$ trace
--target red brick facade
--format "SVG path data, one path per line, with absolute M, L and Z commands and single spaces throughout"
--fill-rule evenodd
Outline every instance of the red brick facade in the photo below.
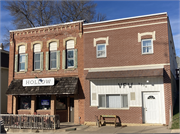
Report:
M 18 79 L 33 78 L 37 77 L 40 78 L 55 77 L 53 78 L 66 77 L 74 77 L 74 76 L 78 77 L 80 81 L 80 85 L 78 91 L 77 99 L 80 101 L 76 105 L 76 107 L 80 107 L 84 108 L 84 97 L 83 93 L 84 91 L 83 86 L 82 84 L 84 80 L 83 75 L 83 71 L 84 65 L 82 61 L 84 60 L 83 43 L 82 22 L 76 22 L 78 23 L 73 23 L 61 25 L 45 27 L 34 29 L 21 30 L 17 31 L 12 31 L 10 34 L 10 39 L 11 45 L 10 43 L 9 65 L 9 85 L 13 79 Z M 70 37 L 76 38 L 76 42 L 75 47 L 78 51 L 78 67 L 74 69 L 62 69 L 62 51 L 66 49 L 64 45 L 63 44 L 65 39 L 69 38 Z M 59 47 L 56 49 L 60 51 L 60 69 L 58 70 L 46 70 L 46 64 L 45 66 L 46 58 L 46 52 L 49 51 L 49 47 L 47 47 L 47 41 L 54 39 L 55 39 L 59 41 Z M 14 64 L 15 54 L 18 54 L 17 44 L 20 44 L 18 43 L 26 44 L 27 42 L 27 48 L 26 52 L 28 55 L 28 68 L 27 72 L 14 72 Z M 33 68 L 33 52 L 32 43 L 36 41 L 41 41 L 42 43 L 42 47 L 41 52 L 43 52 L 43 71 L 34 71 Z M 13 102 L 12 95 L 8 95 L 8 103 L 7 112 L 12 114 L 13 110 Z M 84 118 L 84 113 L 82 113 L 80 109 L 78 112 L 79 113 L 75 113 L 77 117 L 74 118 L 77 118 L 74 123 L 79 123 L 79 117 L 81 117 L 81 121 L 83 124 Z M 36 111 L 38 115 L 39 114 L 47 114 L 52 112 L 50 110 L 50 112 Z M 18 111 L 18 113 L 26 113 L 28 112 L 22 111 Z
M 85 122 L 96 122 L 95 114 L 97 116 L 104 114 L 117 115 L 119 118 L 121 123 L 136 123 L 143 124 L 143 118 L 142 107 L 129 107 L 129 109 L 99 109 L 96 105 L 96 107 L 91 106 L 90 101 L 90 80 L 85 79 L 90 69 L 121 67 L 126 67 L 126 68 L 134 66 L 147 66 L 154 65 L 162 65 L 164 69 L 163 83 L 164 85 L 165 111 L 166 124 L 169 124 L 169 108 L 172 107 L 171 75 L 169 47 L 168 26 L 169 21 L 166 13 L 163 14 L 139 17 L 119 20 L 109 21 L 101 23 L 84 24 L 80 22 L 61 25 L 16 31 L 10 32 L 10 41 L 11 41 L 9 57 L 9 85 L 13 79 L 36 78 L 34 77 L 43 78 L 52 77 L 56 78 L 61 77 L 75 77 L 73 76 L 79 77 L 78 94 L 68 96 L 74 99 L 74 122 L 79 124 L 79 118 L 82 125 Z M 76 43 L 75 47 L 78 51 L 78 67 L 73 69 L 62 69 L 62 53 L 65 49 L 64 40 L 70 37 L 76 38 Z M 59 45 L 58 49 L 60 52 L 60 69 L 55 71 L 50 70 L 46 70 L 46 63 L 45 65 L 46 58 L 45 53 L 50 50 L 47 46 L 47 41 L 54 39 L 59 40 Z M 27 48 L 26 52 L 28 55 L 28 68 L 27 72 L 14 72 L 14 64 L 15 54 L 18 54 L 17 45 L 20 43 L 27 43 Z M 43 71 L 33 71 L 33 54 L 32 43 L 36 41 L 42 41 L 42 48 L 41 52 L 44 52 Z M 54 110 L 55 104 L 54 105 L 55 95 L 53 100 L 51 97 L 54 111 L 52 109 L 44 111 L 44 110 L 17 110 L 17 114 L 32 114 L 34 111 L 37 114 L 52 114 L 52 113 L 61 115 L 61 121 L 69 121 L 69 110 Z M 142 54 L 141 41 L 143 39 L 153 39 L 153 54 Z M 104 58 L 96 58 L 96 44 L 101 43 L 106 43 L 106 52 L 107 56 Z M 7 109 L 8 113 L 13 113 L 13 104 L 13 95 L 8 95 L 8 105 Z M 35 98 L 32 102 L 35 107 Z M 99 38 L 96 42 L 95 40 Z M 67 101 L 69 102 L 69 97 Z M 172 115 L 173 109 L 171 113 Z
M 128 19 L 112 21 L 101 23 L 95 23 L 84 25 L 84 67 L 85 69 L 84 74 L 86 78 L 89 69 L 99 69 L 103 68 L 106 69 L 109 67 L 119 67 L 128 66 L 164 64 L 164 76 L 163 80 L 164 84 L 165 108 L 165 121 L 167 125 L 169 122 L 169 111 L 170 105 L 172 108 L 172 99 L 171 78 L 169 46 L 168 31 L 168 24 L 169 22 L 166 14 L 159 15 L 143 17 Z M 136 107 L 130 107 L 129 110 L 121 110 L 103 109 L 99 109 L 96 107 L 92 107 L 90 103 L 90 80 L 85 80 L 85 97 L 86 95 L 85 104 L 85 121 L 90 122 L 95 122 L 96 120 L 95 115 L 105 114 L 118 115 L 121 119 L 121 123 L 143 123 L 142 116 L 143 118 L 142 112 L 142 108 Z M 138 40 L 138 33 L 142 33 L 155 32 L 155 40 L 153 39 L 153 50 L 154 50 L 153 54 L 142 54 L 141 44 Z M 107 57 L 103 58 L 96 58 L 96 46 L 94 46 L 94 39 L 101 38 L 108 38 L 108 45 L 106 45 L 106 49 Z M 154 35 L 142 35 L 140 39 L 151 39 Z M 106 43 L 106 40 L 98 40 L 95 44 Z M 173 109 L 171 113 L 172 115 Z

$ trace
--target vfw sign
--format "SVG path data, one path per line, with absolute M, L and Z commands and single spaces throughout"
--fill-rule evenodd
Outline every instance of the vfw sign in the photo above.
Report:
M 23 79 L 23 84 L 22 82 L 23 86 L 50 86 L 54 85 L 54 78 L 36 78 L 34 79 Z

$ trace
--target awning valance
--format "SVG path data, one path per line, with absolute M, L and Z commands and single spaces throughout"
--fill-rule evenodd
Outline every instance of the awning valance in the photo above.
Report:
M 163 77 L 163 69 L 148 69 L 146 70 L 136 70 L 120 71 L 108 71 L 104 72 L 106 71 L 102 72 L 88 72 L 88 73 L 86 77 L 86 79 L 106 79 L 110 78 L 108 79 L 113 78 L 126 78 L 141 77 L 161 77 L 159 76 Z
M 7 91 L 6 94 L 9 95 L 47 95 L 64 94 L 77 94 L 78 90 L 78 78 L 76 77 L 63 77 L 61 78 L 55 78 L 55 84 L 52 86 L 33 86 L 23 87 L 22 84 L 22 80 L 18 80 L 18 79 L 13 80 L 9 86 Z

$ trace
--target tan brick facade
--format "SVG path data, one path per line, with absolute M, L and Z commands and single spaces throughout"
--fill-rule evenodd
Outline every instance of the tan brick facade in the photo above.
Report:
M 82 84 L 84 80 L 83 77 L 83 71 L 84 65 L 82 61 L 84 60 L 83 44 L 82 23 L 83 22 L 78 22 L 76 23 L 68 24 L 53 26 L 46 27 L 34 29 L 30 29 L 17 31 L 14 31 L 10 33 L 10 39 L 11 45 L 10 43 L 9 65 L 9 85 L 13 79 L 19 79 L 36 78 L 34 77 L 42 78 L 55 77 L 53 78 L 66 77 L 78 77 L 80 82 L 78 84 Z M 78 67 L 73 69 L 62 69 L 62 51 L 66 49 L 64 45 L 63 45 L 65 40 L 67 40 L 68 39 L 75 39 L 76 43 L 74 48 L 78 50 Z M 60 53 L 60 69 L 58 70 L 46 70 L 46 52 L 49 51 L 49 47 L 47 44 L 51 41 L 58 41 L 58 43 L 57 52 L 59 49 Z M 15 54 L 18 54 L 18 44 L 22 44 L 26 45 L 26 52 L 28 55 L 28 67 L 27 72 L 14 72 L 14 64 Z M 33 63 L 33 50 L 32 48 L 33 44 L 38 42 L 41 41 L 41 52 L 43 52 L 43 70 L 41 71 L 34 71 L 33 68 L 34 64 Z M 34 114 L 35 111 L 38 114 L 50 114 L 62 113 L 63 111 L 62 112 L 56 111 L 55 102 L 56 96 L 51 96 L 51 107 L 52 109 L 50 111 L 46 110 L 47 111 L 39 110 L 35 110 L 36 104 L 34 96 L 32 96 L 31 105 L 31 110 L 19 110 L 18 113 L 21 114 L 25 113 L 28 114 Z M 84 91 L 83 86 L 84 85 L 80 85 L 78 88 L 77 103 L 75 100 L 75 107 L 79 108 L 80 107 L 84 107 L 84 100 L 82 100 L 82 96 Z M 8 95 L 8 105 L 7 109 L 8 113 L 14 113 L 15 115 L 15 111 L 19 108 L 15 107 L 15 103 L 12 98 L 13 97 L 12 95 Z M 75 123 L 79 123 L 79 117 L 81 117 L 82 124 L 84 121 L 84 114 L 81 114 L 80 110 L 76 110 L 76 116 L 74 121 Z M 68 116 L 67 113 L 64 115 Z M 66 120 L 63 121 L 67 121 L 67 118 Z M 64 118 L 63 116 L 62 119 Z

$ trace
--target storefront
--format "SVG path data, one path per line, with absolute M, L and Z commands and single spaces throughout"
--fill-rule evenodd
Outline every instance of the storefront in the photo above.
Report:
M 60 121 L 63 122 L 74 122 L 74 111 L 77 107 L 74 107 L 74 98 L 78 99 L 77 98 L 78 88 L 78 78 L 76 77 L 63 77 L 61 78 L 36 78 L 32 79 L 14 80 L 11 83 L 6 94 L 9 95 L 13 95 L 13 114 L 30 114 L 47 115 L 45 114 L 52 115 L 59 114 L 60 116 Z
M 93 111 L 97 115 L 105 114 L 117 115 L 122 123 L 138 123 L 140 124 L 145 123 L 166 124 L 165 109 L 165 104 L 163 76 L 163 69 L 153 69 L 151 70 L 133 70 L 125 71 L 93 72 L 89 72 L 86 77 L 89 81 L 90 93 L 89 91 L 90 97 L 90 106 L 87 111 Z M 92 117 L 95 116 L 89 112 L 88 112 L 86 118 L 87 124 L 95 122 Z

